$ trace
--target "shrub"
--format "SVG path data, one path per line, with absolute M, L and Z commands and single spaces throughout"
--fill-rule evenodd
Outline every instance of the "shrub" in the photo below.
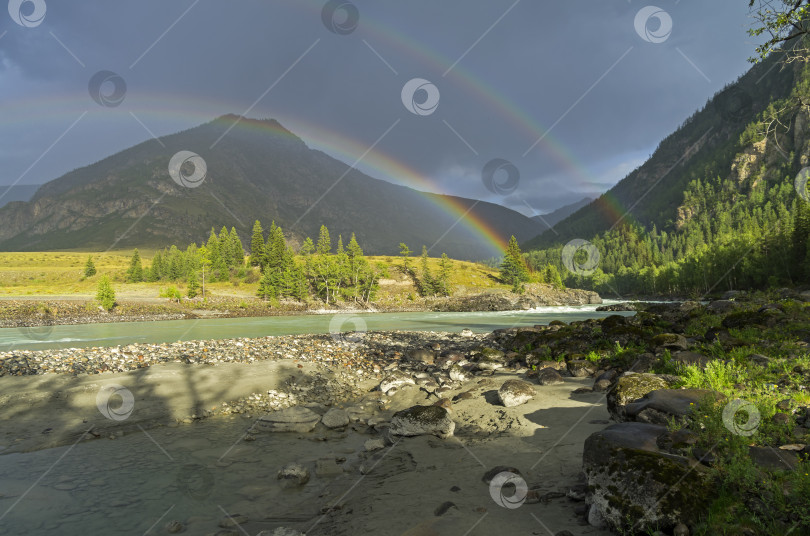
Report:
M 96 300 L 104 310 L 109 311 L 115 306 L 115 293 L 107 275 L 104 275 L 99 281 L 97 289 Z

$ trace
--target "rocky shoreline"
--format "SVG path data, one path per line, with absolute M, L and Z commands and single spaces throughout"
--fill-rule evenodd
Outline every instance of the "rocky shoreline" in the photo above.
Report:
M 313 440 L 330 437 L 330 430 L 347 430 L 364 438 L 359 453 L 313 465 L 301 462 L 279 468 L 279 481 L 295 489 L 306 489 L 308 479 L 372 474 L 387 452 L 399 452 L 395 466 L 385 469 L 373 485 L 394 492 L 385 479 L 401 474 L 462 481 L 470 471 L 481 473 L 492 494 L 492 482 L 517 482 L 519 494 L 503 495 L 486 509 L 473 494 L 434 506 L 435 514 L 420 522 L 407 518 L 405 535 L 452 534 L 460 519 L 471 524 L 483 512 L 503 513 L 504 501 L 554 506 L 557 536 L 612 531 L 680 536 L 729 532 L 754 536 L 766 515 L 772 535 L 810 529 L 803 515 L 806 459 L 810 452 L 810 310 L 801 296 L 736 296 L 731 300 L 644 305 L 633 318 L 615 315 L 602 319 L 498 330 L 492 333 L 370 332 L 356 339 L 325 335 L 259 338 L 49 351 L 17 351 L 0 354 L 0 418 L 10 423 L 1 439 L 6 452 L 24 452 L 99 437 L 124 438 L 143 429 L 192 425 L 237 417 L 248 420 L 242 441 L 260 443 L 267 434 L 292 433 Z M 378 491 L 361 489 L 356 501 L 327 503 L 318 519 L 324 534 L 355 534 L 374 524 L 342 514 L 349 505 L 366 512 Z M 127 388 L 140 411 L 119 421 L 99 414 L 98 392 L 110 378 Z M 485 465 L 475 454 L 458 473 L 447 468 L 454 447 L 491 453 Z M 723 503 L 746 511 L 738 520 L 716 520 L 709 513 L 720 489 Z M 787 482 L 785 504 L 753 482 Z M 61 422 L 55 415 L 66 399 L 82 422 Z M 752 481 L 729 483 L 729 467 L 758 476 Z M 568 469 L 547 483 L 550 460 Z M 735 417 L 743 405 L 758 421 Z M 427 455 L 425 466 L 406 461 Z M 413 481 L 415 495 L 425 481 Z M 443 467 L 444 473 L 431 474 L 431 467 Z M 304 530 L 304 523 L 283 530 Z
M 519 294 L 502 291 L 446 297 L 421 298 L 405 304 L 396 304 L 377 302 L 364 307 L 350 302 L 326 305 L 321 302 L 308 303 L 285 301 L 274 306 L 257 299 L 241 299 L 214 297 L 204 302 L 200 299 L 176 301 L 168 300 L 150 300 L 155 303 L 121 300 L 111 312 L 103 311 L 94 301 L 52 300 L 47 298 L 37 299 L 12 299 L 0 301 L 0 328 L 44 328 L 57 325 L 212 318 L 230 318 L 319 314 L 326 308 L 348 312 L 474 312 L 524 310 L 544 306 L 601 304 L 603 300 L 594 292 L 575 289 L 558 290 L 546 285 L 528 285 L 525 293 Z

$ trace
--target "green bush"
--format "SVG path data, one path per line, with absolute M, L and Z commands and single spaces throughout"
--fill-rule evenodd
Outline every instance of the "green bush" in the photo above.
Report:
M 104 310 L 109 311 L 115 306 L 115 293 L 107 275 L 104 275 L 99 281 L 97 289 L 96 300 Z

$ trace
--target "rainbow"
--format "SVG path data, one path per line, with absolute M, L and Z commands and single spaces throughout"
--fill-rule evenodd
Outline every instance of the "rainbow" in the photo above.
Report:
M 361 33 L 365 32 L 373 39 L 372 43 L 382 42 L 432 68 L 435 72 L 444 74 L 460 82 L 464 88 L 483 102 L 495 109 L 512 127 L 524 132 L 527 140 L 527 148 L 542 138 L 534 149 L 541 148 L 569 173 L 572 180 L 581 186 L 592 187 L 595 181 L 590 173 L 565 146 L 549 133 L 549 129 L 532 118 L 532 114 L 518 107 L 513 100 L 502 94 L 485 81 L 462 67 L 463 61 L 454 66 L 454 61 L 427 47 L 412 37 L 389 25 L 369 17 L 364 13 L 357 31 Z M 597 198 L 595 204 L 608 222 L 617 221 L 624 216 L 626 211 L 621 203 L 613 194 L 606 192 Z M 303 3 L 314 13 L 323 7 L 323 3 L 319 0 Z
M 314 124 L 297 121 L 290 121 L 297 126 L 294 132 L 306 132 L 306 138 L 301 137 L 311 149 L 320 150 L 350 164 L 368 150 L 368 145 L 347 137 L 344 133 L 335 132 Z M 404 184 L 424 194 L 432 194 L 431 190 L 434 184 L 418 171 L 376 149 L 368 153 L 359 165 L 371 171 L 370 176 L 397 184 Z M 475 205 L 447 196 L 425 195 L 425 197 L 439 209 L 449 214 L 462 225 L 466 226 L 471 233 L 484 239 L 496 255 L 500 255 L 506 248 L 506 237 L 501 236 L 489 223 L 474 213 L 470 208 Z M 245 120 L 239 122 L 236 128 L 247 130 L 256 130 L 290 138 L 298 138 L 298 136 L 267 121 Z M 283 119 L 276 118 L 279 123 L 290 124 Z
M 91 111 L 82 122 L 120 120 L 132 110 L 136 111 L 138 119 L 157 133 L 169 131 L 173 132 L 208 122 L 214 117 L 231 113 L 244 107 L 244 103 L 208 100 L 186 96 L 130 93 L 122 106 L 115 109 L 102 109 L 94 106 L 83 87 L 79 93 L 54 97 L 21 99 L 0 104 L 5 126 L 12 126 L 18 122 L 30 125 L 35 121 L 63 120 L 66 127 L 86 109 Z M 548 129 L 532 118 L 532 114 L 520 108 L 510 99 L 464 68 L 462 62 L 449 71 L 446 77 L 497 113 L 510 127 L 526 134 L 526 148 L 542 137 L 535 150 L 542 150 L 557 162 L 574 183 L 592 190 L 595 180 L 589 172 L 565 146 L 548 133 Z M 430 72 L 445 73 L 453 62 L 395 28 L 368 17 L 364 14 L 356 35 L 338 37 L 342 39 L 366 39 L 376 47 L 382 44 L 419 61 Z M 320 150 L 350 164 L 368 150 L 368 145 L 317 125 L 274 113 L 274 117 L 299 135 L 312 148 Z M 437 190 L 435 183 L 412 167 L 376 149 L 367 154 L 357 167 L 380 179 L 408 186 L 427 194 Z M 496 255 L 505 249 L 505 240 L 486 222 L 471 212 L 468 204 L 454 198 L 425 195 L 429 200 L 489 245 Z M 595 206 L 609 222 L 618 220 L 625 212 L 621 203 L 609 192 L 596 199 Z M 272 128 L 267 122 L 243 121 L 236 128 L 268 128 Z M 318 15 L 323 5 L 321 0 L 301 3 Z M 144 134 L 143 127 L 128 117 L 132 124 L 133 135 Z M 292 135 L 277 128 L 276 135 Z

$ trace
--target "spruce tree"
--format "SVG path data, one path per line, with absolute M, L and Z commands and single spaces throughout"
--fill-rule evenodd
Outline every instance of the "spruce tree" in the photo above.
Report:
M 315 252 L 315 247 L 313 242 L 312 242 L 311 238 L 307 237 L 301 247 L 299 251 L 300 255 L 306 256 L 310 255 Z
M 545 268 L 543 274 L 543 280 L 547 283 L 560 290 L 565 289 L 565 286 L 563 282 L 560 274 L 555 265 L 549 263 Z
M 234 226 L 232 227 L 229 234 L 229 246 L 231 261 L 231 266 L 241 268 L 244 264 L 244 252 L 241 240 Z
M 406 273 L 411 273 L 412 269 L 410 263 L 410 256 L 412 252 L 409 248 L 406 243 L 400 243 L 399 246 L 400 250 L 399 255 L 403 257 L 403 268 Z
M 515 237 L 511 235 L 504 257 L 504 259 L 500 267 L 500 279 L 504 282 L 511 285 L 513 292 L 519 292 L 522 288 L 522 284 L 530 279 L 523 256 L 518 243 Z
M 249 264 L 252 266 L 260 266 L 264 264 L 265 250 L 265 246 L 262 227 L 260 221 L 256 220 L 254 224 L 250 243 L 251 251 L 249 259 Z
M 84 268 L 84 277 L 90 277 L 94 276 L 97 272 L 91 255 L 89 255 Z
M 317 243 L 316 250 L 318 254 L 322 255 L 326 255 L 330 254 L 332 249 L 331 242 L 328 229 L 324 224 L 320 228 L 319 237 Z
M 273 275 L 271 270 L 265 268 L 260 279 L 257 294 L 259 297 L 266 301 L 277 297 L 278 290 L 273 279 Z
M 187 282 L 187 296 L 190 298 L 194 298 L 198 295 L 199 289 L 199 282 L 196 271 L 192 270 L 189 274 Z
M 143 270 L 141 260 L 138 249 L 136 248 L 133 253 L 130 263 L 130 265 L 126 273 L 126 277 L 128 282 L 135 283 L 143 281 Z
M 436 292 L 446 296 L 451 295 L 450 276 L 452 265 L 446 253 L 442 253 L 441 259 L 439 262 L 439 272 L 436 281 Z
M 281 269 L 286 248 L 286 244 L 282 228 L 278 226 L 277 227 L 273 221 L 271 228 L 266 247 L 267 266 L 271 269 L 278 271 Z
M 418 284 L 418 288 L 421 295 L 426 296 L 433 296 L 436 292 L 436 283 L 429 268 L 427 248 L 423 244 L 421 259 L 421 275 Z

